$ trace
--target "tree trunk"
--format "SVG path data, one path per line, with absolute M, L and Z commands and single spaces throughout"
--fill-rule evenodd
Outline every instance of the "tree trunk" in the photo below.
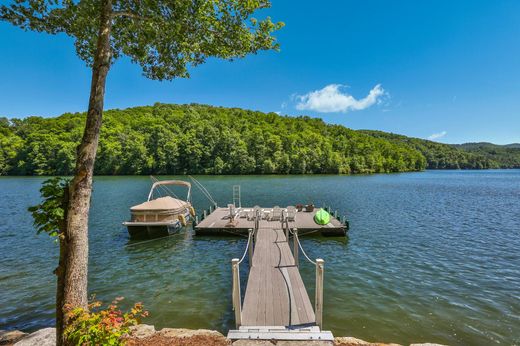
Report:
M 88 266 L 88 222 L 92 185 L 93 172 L 102 118 L 106 78 L 110 67 L 111 55 L 110 39 L 111 33 L 111 20 L 112 4 L 111 0 L 102 0 L 99 31 L 97 45 L 92 72 L 91 88 L 85 128 L 82 140 L 78 148 L 75 175 L 70 186 L 69 203 L 67 214 L 67 223 L 64 242 L 66 249 L 64 253 L 64 268 L 63 287 L 58 287 L 58 291 L 63 289 L 63 304 L 61 307 L 64 326 L 68 324 L 67 315 L 62 313 L 72 307 L 79 307 L 88 308 L 87 284 Z M 57 338 L 58 345 L 65 343 L 62 335 Z
M 65 212 L 64 219 L 60 224 L 59 247 L 60 252 L 59 255 L 59 264 L 55 271 L 57 278 L 56 305 L 56 338 L 58 346 L 64 345 L 65 340 L 63 339 L 64 327 L 64 293 L 65 271 L 65 260 L 67 257 L 67 245 L 65 236 L 66 232 L 67 222 L 66 222 L 69 203 L 69 188 L 67 187 L 64 192 L 62 203 L 62 206 Z

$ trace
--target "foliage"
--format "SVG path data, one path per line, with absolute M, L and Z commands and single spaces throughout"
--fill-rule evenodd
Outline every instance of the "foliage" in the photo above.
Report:
M 52 236 L 58 236 L 63 228 L 64 218 L 65 215 L 68 186 L 70 181 L 67 179 L 58 177 L 54 177 L 43 182 L 40 192 L 43 200 L 40 204 L 28 208 L 32 215 L 36 229 L 38 234 L 44 232 Z
M 290 117 L 233 108 L 226 108 L 201 105 L 175 105 L 157 104 L 152 106 L 106 111 L 101 133 L 95 170 L 96 174 L 266 174 L 358 173 L 394 172 L 422 170 L 427 163 L 419 152 L 404 145 L 377 138 L 337 125 L 328 125 L 320 119 L 305 117 Z M 85 114 L 75 113 L 53 118 L 30 117 L 22 120 L 13 119 L 8 129 L 12 136 L 17 136 L 23 144 L 9 164 L 12 168 L 6 173 L 35 175 L 48 174 L 71 174 L 74 161 L 74 149 L 79 141 Z
M 0 116 L 0 175 L 3 175 L 13 169 L 10 165 L 13 161 L 21 147 L 23 143 L 19 137 L 14 135 L 10 130 L 10 121 L 6 118 Z
M 100 141 L 95 169 L 96 174 L 110 175 L 125 174 L 248 174 L 374 173 L 412 171 L 418 171 L 427 168 L 434 169 L 499 168 L 520 167 L 520 148 L 471 149 L 376 131 L 356 131 L 337 125 L 329 125 L 317 118 L 280 116 L 274 113 L 265 113 L 239 109 L 196 105 L 177 105 L 158 104 L 151 106 L 106 111 Z M 11 138 L 0 152 L 9 151 L 9 156 L 4 156 L 4 174 L 17 175 L 69 175 L 73 173 L 75 149 L 80 140 L 85 113 L 67 114 L 54 118 L 31 117 L 23 119 L 13 119 L 1 129 L 0 135 Z M 15 147 L 8 146 L 15 143 Z
M 100 309 L 102 303 L 96 300 L 90 304 L 88 310 L 81 308 L 72 308 L 67 312 L 70 322 L 65 331 L 65 337 L 71 344 L 76 345 L 92 346 L 97 345 L 121 345 L 125 342 L 120 338 L 129 332 L 129 327 L 139 324 L 141 318 L 148 316 L 148 312 L 143 310 L 143 305 L 137 302 L 130 311 L 125 313 L 118 309 L 118 303 L 124 298 L 118 297 L 105 309 Z
M 168 1 L 164 0 L 136 1 L 111 0 L 110 16 L 112 28 L 110 46 L 113 61 L 124 54 L 141 66 L 145 76 L 158 80 L 189 77 L 188 67 L 204 63 L 207 58 L 214 57 L 228 59 L 238 58 L 262 50 L 279 49 L 276 40 L 271 33 L 283 27 L 283 23 L 273 23 L 269 17 L 259 20 L 251 16 L 259 9 L 270 7 L 270 1 L 263 0 Z M 67 0 L 18 0 L 9 5 L 0 5 L 0 18 L 26 30 L 31 30 L 53 34 L 64 33 L 74 38 L 77 55 L 91 67 L 96 51 L 99 26 L 104 1 L 94 0 L 71 1 Z
M 435 142 L 417 138 L 412 138 L 400 135 L 378 131 L 370 131 L 366 130 L 362 132 L 374 137 L 389 140 L 395 143 L 400 143 L 406 145 L 411 148 L 418 150 L 424 155 L 428 163 L 427 169 L 479 169 L 502 168 L 520 168 L 520 147 L 514 144 L 512 145 L 501 146 L 488 143 L 468 143 L 460 145 L 452 145 Z
M 504 166 L 514 168 L 520 167 L 520 144 L 498 145 L 493 144 L 489 143 L 466 143 L 459 145 L 455 145 L 455 147 L 470 153 L 477 155 L 482 155 L 486 156 L 490 160 L 499 163 L 500 166 Z
M 43 204 L 30 208 L 39 232 L 44 231 L 54 236 L 66 231 L 68 240 L 60 241 L 60 263 L 57 269 L 58 279 L 56 312 L 57 322 L 57 345 L 63 344 L 63 325 L 70 325 L 61 313 L 62 302 L 85 307 L 87 301 L 88 225 L 89 200 L 103 111 L 106 78 L 112 62 L 124 54 L 133 62 L 140 65 L 146 77 L 159 80 L 189 77 L 188 68 L 204 63 L 210 57 L 233 59 L 263 50 L 278 50 L 278 45 L 272 33 L 282 27 L 284 23 L 273 23 L 269 17 L 259 20 L 252 16 L 256 11 L 270 6 L 269 0 L 190 0 L 180 1 L 158 0 L 136 1 L 114 0 L 15 0 L 5 4 L 0 4 L 0 19 L 23 29 L 53 34 L 64 33 L 75 41 L 76 54 L 92 68 L 92 78 L 87 120 L 81 115 L 74 115 L 55 122 L 39 118 L 10 122 L 0 118 L 0 174 L 70 174 L 74 166 L 76 173 L 71 185 L 70 206 L 66 184 L 58 180 L 50 181 L 42 188 Z M 237 144 L 230 161 L 224 161 L 222 167 L 206 161 L 214 155 L 205 152 L 197 132 L 187 131 L 190 136 L 177 142 L 169 140 L 176 131 L 164 123 L 143 122 L 144 128 L 126 131 L 127 125 L 116 120 L 115 124 L 124 129 L 104 138 L 107 150 L 100 153 L 101 163 L 97 162 L 97 171 L 105 170 L 109 173 L 138 174 L 174 170 L 177 163 L 169 158 L 194 149 L 193 161 L 187 163 L 190 169 L 226 169 L 226 164 L 233 168 L 233 172 L 245 172 L 252 167 L 253 160 L 246 156 L 247 150 L 244 142 Z M 98 316 L 75 310 L 78 314 L 79 328 L 94 328 L 93 340 L 80 340 L 84 333 L 76 334 L 74 330 L 68 334 L 82 344 L 110 344 L 114 340 L 105 329 L 88 325 Z M 78 123 L 85 124 L 81 143 L 77 146 L 82 130 Z M 66 210 L 70 212 L 65 226 Z M 150 130 L 152 135 L 141 131 Z

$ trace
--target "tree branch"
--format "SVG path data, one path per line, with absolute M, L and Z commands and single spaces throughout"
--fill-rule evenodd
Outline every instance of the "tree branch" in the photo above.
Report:
M 114 11 L 111 16 L 113 17 L 111 18 L 120 17 L 125 17 L 142 20 L 148 19 L 145 17 L 143 17 L 130 12 L 124 11 Z

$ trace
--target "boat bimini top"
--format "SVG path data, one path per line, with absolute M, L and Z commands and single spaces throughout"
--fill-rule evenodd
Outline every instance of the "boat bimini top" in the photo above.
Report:
M 131 212 L 138 214 L 154 212 L 173 214 L 181 213 L 191 206 L 191 185 L 189 182 L 174 180 L 166 180 L 164 181 L 155 181 L 152 186 L 146 202 L 134 206 L 130 208 Z M 170 185 L 184 186 L 188 188 L 187 196 L 185 200 L 179 198 L 170 190 L 165 186 Z M 169 195 L 160 197 L 154 198 L 154 192 L 159 189 Z
M 171 185 L 184 186 L 188 188 L 187 196 L 185 200 L 189 202 L 191 201 L 191 183 L 185 181 L 177 180 L 170 180 L 158 181 L 158 180 L 153 183 L 150 191 L 148 197 L 148 201 L 151 201 L 153 199 L 154 189 L 164 187 L 166 191 L 176 197 L 174 193 L 164 186 L 169 185 Z

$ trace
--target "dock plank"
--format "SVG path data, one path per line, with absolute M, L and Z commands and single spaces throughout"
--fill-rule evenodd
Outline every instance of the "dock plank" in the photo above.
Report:
M 296 311 L 298 315 L 298 320 L 299 324 L 304 324 L 313 323 L 315 320 L 314 313 L 309 313 L 307 309 L 307 305 L 311 306 L 310 305 L 310 301 L 300 275 L 298 267 L 294 266 L 294 257 L 293 257 L 291 252 L 287 243 L 287 249 L 283 253 L 286 258 L 287 265 L 293 265 L 293 266 L 287 267 L 287 273 L 289 277 L 289 280 L 292 284 L 293 288 L 292 293 L 294 297 L 295 303 Z
M 298 269 L 294 264 L 294 259 L 288 243 L 284 233 L 280 228 L 273 227 L 275 223 L 261 222 L 256 239 L 252 264 L 249 274 L 242 312 L 242 326 L 289 326 L 315 324 L 315 316 L 301 276 Z

